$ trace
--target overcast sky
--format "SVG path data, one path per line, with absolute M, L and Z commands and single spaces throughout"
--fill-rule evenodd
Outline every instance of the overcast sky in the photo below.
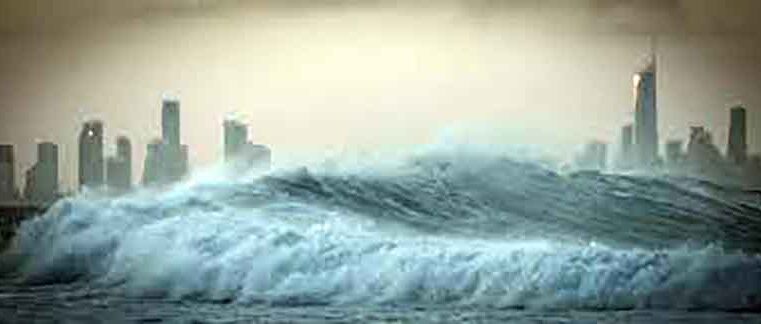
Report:
M 222 119 L 234 110 L 251 124 L 254 141 L 271 145 L 276 157 L 329 151 L 390 150 L 432 143 L 448 133 L 472 142 L 539 144 L 564 155 L 586 140 L 597 139 L 617 143 L 620 127 L 633 119 L 632 77 L 648 51 L 648 35 L 659 35 L 659 127 L 662 140 L 687 137 L 689 125 L 708 125 L 722 150 L 726 144 L 729 106 L 742 102 L 749 110 L 751 150 L 761 152 L 761 19 L 761 1 L 668 0 L 368 1 L 355 1 L 109 0 L 4 0 L 0 6 L 0 142 L 16 144 L 20 174 L 34 162 L 34 141 L 51 140 L 60 144 L 63 187 L 70 187 L 76 178 L 77 135 L 84 119 L 99 118 L 105 121 L 109 152 L 118 134 L 131 137 L 135 150 L 135 179 L 141 175 L 146 142 L 160 135 L 160 101 L 163 93 L 178 95 L 182 101 L 183 142 L 191 146 L 191 164 L 196 167 L 214 163 L 221 155 Z

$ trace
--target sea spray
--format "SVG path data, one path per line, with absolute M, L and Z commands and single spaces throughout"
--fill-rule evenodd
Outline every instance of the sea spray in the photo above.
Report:
M 744 193 L 688 181 L 592 173 L 565 175 L 538 165 L 489 155 L 451 156 L 437 154 L 415 157 L 391 170 L 318 171 L 306 168 L 280 171 L 251 180 L 222 180 L 214 175 L 156 192 L 141 191 L 119 198 L 75 197 L 61 201 L 44 216 L 24 223 L 19 231 L 13 264 L 2 271 L 21 285 L 80 283 L 128 296 L 285 305 L 378 305 L 421 304 L 524 308 L 599 309 L 661 308 L 666 309 L 753 309 L 759 307 L 761 287 L 761 258 L 749 251 L 760 233 L 746 230 L 758 225 L 758 207 Z

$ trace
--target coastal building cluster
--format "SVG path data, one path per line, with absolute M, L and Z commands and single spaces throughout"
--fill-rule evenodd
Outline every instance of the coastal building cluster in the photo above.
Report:
M 657 57 L 654 42 L 648 64 L 634 75 L 634 121 L 621 128 L 618 156 L 611 159 L 607 143 L 603 141 L 590 141 L 574 161 L 578 169 L 593 170 L 645 171 L 653 173 L 704 177 L 721 182 L 749 186 L 761 186 L 761 155 L 749 155 L 747 136 L 747 110 L 741 106 L 730 107 L 729 137 L 725 155 L 715 144 L 709 130 L 702 126 L 692 126 L 687 141 L 672 139 L 665 141 L 664 156 L 660 154 L 657 111 Z M 78 182 L 80 190 L 102 190 L 117 194 L 129 191 L 133 186 L 133 154 L 131 141 L 125 135 L 116 138 L 116 155 L 104 157 L 104 123 L 98 119 L 83 123 L 78 142 Z M 60 197 L 58 146 L 50 141 L 37 144 L 37 162 L 24 173 L 25 184 L 21 192 L 16 184 L 14 146 L 0 144 L 0 202 L 9 201 L 51 202 Z M 163 98 L 161 109 L 161 136 L 147 144 L 141 183 L 145 186 L 165 185 L 180 181 L 189 171 L 189 147 L 181 142 L 180 100 Z M 224 137 L 223 148 L 225 162 L 237 171 L 269 168 L 271 152 L 267 146 L 249 141 L 248 125 L 231 117 L 223 122 Z
M 120 194 L 130 191 L 133 187 L 133 162 L 132 145 L 130 139 L 123 135 L 116 137 L 116 153 L 112 156 L 105 157 L 105 126 L 102 120 L 91 120 L 83 123 L 78 139 L 78 186 L 81 191 L 97 190 L 112 194 Z M 23 190 L 19 190 L 15 180 L 16 163 L 14 146 L 6 144 L 0 145 L 0 202 L 25 202 L 39 204 L 49 204 L 63 195 L 59 187 L 59 148 L 57 144 L 50 142 L 37 143 L 37 162 L 25 172 Z M 189 173 L 188 153 L 189 147 L 181 142 L 180 101 L 175 99 L 163 99 L 162 104 L 161 124 L 162 135 L 147 144 L 141 184 L 145 186 L 161 186 L 179 181 Z M 267 146 L 253 143 L 248 139 L 248 125 L 236 120 L 225 120 L 224 125 L 224 159 L 238 169 L 268 169 L 271 161 L 271 151 Z
M 749 155 L 747 136 L 747 109 L 739 105 L 729 108 L 730 123 L 728 141 L 725 154 L 717 147 L 709 130 L 703 126 L 698 125 L 690 127 L 690 135 L 685 146 L 685 141 L 677 139 L 665 140 L 664 155 L 660 155 L 658 128 L 656 83 L 657 77 L 657 57 L 654 48 L 647 66 L 634 75 L 635 104 L 634 109 L 634 121 L 621 127 L 619 153 L 617 157 L 612 158 L 608 156 L 607 143 L 597 140 L 587 143 L 575 160 L 576 167 L 585 170 L 602 170 L 611 169 L 621 171 L 643 171 L 681 176 L 701 177 L 725 184 L 732 184 L 744 186 L 758 186 L 761 182 L 761 155 Z

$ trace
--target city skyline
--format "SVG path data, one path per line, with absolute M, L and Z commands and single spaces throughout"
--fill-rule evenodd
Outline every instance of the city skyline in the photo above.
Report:
M 307 10 L 285 5 L 266 10 L 176 11 L 172 8 L 149 15 L 116 19 L 112 25 L 84 18 L 82 24 L 39 32 L 18 27 L 3 29 L 0 77 L 9 87 L 0 90 L 2 118 L 0 141 L 17 145 L 17 178 L 35 162 L 35 141 L 61 140 L 61 175 L 64 188 L 76 187 L 76 136 L 83 121 L 96 118 L 109 123 L 104 136 L 106 155 L 112 155 L 115 137 L 126 133 L 134 142 L 132 180 L 141 176 L 148 144 L 160 131 L 159 99 L 164 92 L 177 93 L 183 103 L 184 143 L 195 149 L 188 154 L 191 166 L 210 165 L 219 159 L 223 132 L 218 129 L 228 111 L 238 111 L 249 118 L 255 132 L 251 138 L 278 148 L 278 155 L 387 150 L 431 144 L 452 133 L 471 142 L 539 144 L 567 157 L 589 139 L 612 141 L 619 136 L 621 125 L 634 121 L 631 77 L 649 51 L 651 34 L 659 34 L 659 145 L 672 138 L 688 139 L 690 125 L 706 125 L 723 151 L 728 139 L 729 117 L 725 110 L 741 102 L 748 108 L 748 151 L 757 153 L 761 147 L 761 91 L 761 59 L 758 53 L 761 36 L 744 26 L 751 11 L 741 5 L 704 12 L 678 6 L 598 5 L 567 8 L 538 4 L 515 8 L 505 5 L 466 7 L 431 4 L 430 9 L 397 7 L 381 2 L 375 7 L 315 4 Z
M 133 177 L 133 148 L 131 140 L 124 134 L 117 137 L 114 144 L 116 151 L 113 155 L 106 154 L 104 136 L 107 125 L 101 120 L 89 120 L 83 123 L 78 138 L 78 188 L 74 190 L 59 190 L 60 184 L 58 156 L 58 145 L 51 142 L 42 142 L 37 144 L 37 162 L 26 170 L 21 182 L 17 181 L 14 173 L 18 165 L 15 159 L 16 146 L 9 144 L 0 144 L 0 201 L 24 200 L 35 203 L 47 203 L 75 191 L 100 190 L 113 194 L 124 194 L 136 186 L 161 186 L 181 181 L 189 174 L 188 153 L 191 149 L 182 143 L 181 135 L 181 102 L 176 98 L 164 97 L 161 102 L 161 137 L 152 139 L 146 146 L 148 153 L 142 164 L 143 173 Z M 272 154 L 271 149 L 263 144 L 255 144 L 249 137 L 249 126 L 242 121 L 228 116 L 222 125 L 224 136 L 222 161 L 238 171 L 253 169 L 260 171 L 270 169 Z
M 119 135 L 113 145 L 104 142 L 105 125 L 102 120 L 89 120 L 83 123 L 79 136 L 79 159 L 77 163 L 80 190 L 83 186 L 99 187 L 103 186 L 123 192 L 137 185 L 165 184 L 180 181 L 192 168 L 187 161 L 189 146 L 181 144 L 180 100 L 162 95 L 161 106 L 161 137 L 152 139 L 147 145 L 148 154 L 142 163 L 134 163 L 132 155 L 132 143 L 126 134 Z M 761 152 L 748 151 L 748 136 L 747 107 L 736 105 L 727 109 L 730 119 L 728 143 L 723 147 L 714 141 L 713 130 L 698 124 L 690 126 L 690 135 L 687 139 L 677 138 L 657 139 L 657 134 L 647 135 L 652 126 L 636 127 L 638 120 L 624 124 L 618 137 L 607 139 L 594 139 L 587 142 L 582 150 L 575 150 L 575 164 L 582 169 L 615 169 L 620 170 L 649 168 L 657 164 L 674 166 L 676 161 L 690 155 L 693 144 L 708 145 L 710 149 L 716 149 L 717 159 L 738 166 L 744 166 L 750 157 L 756 159 L 749 162 L 759 164 Z M 222 124 L 223 138 L 219 160 L 229 164 L 242 157 L 243 164 L 237 165 L 248 168 L 259 163 L 268 168 L 271 163 L 271 152 L 267 146 L 251 143 L 249 136 L 248 125 L 228 112 Z M 48 199 L 71 190 L 59 190 L 61 181 L 58 172 L 58 145 L 51 142 L 37 142 L 37 163 L 24 171 L 23 177 L 14 181 L 16 194 L 31 200 L 40 200 L 35 185 L 38 181 L 39 166 L 49 165 L 44 170 L 50 170 L 50 164 L 54 165 L 53 171 L 43 171 L 47 178 L 59 179 L 51 183 L 46 179 L 42 193 Z M 633 111 L 635 116 L 644 109 L 650 109 L 652 116 L 640 117 L 657 123 L 657 98 L 653 92 L 656 83 L 655 60 L 653 55 L 653 65 L 635 73 L 634 84 L 635 89 Z M 0 156 L 5 164 L 9 160 L 15 162 L 15 146 L 2 142 Z M 643 144 L 638 138 L 656 135 L 655 148 L 647 148 L 650 142 Z M 3 167 L 3 177 L 15 174 L 18 163 L 12 168 Z M 115 154 L 108 155 L 106 149 L 109 145 L 115 147 Z M 133 175 L 134 164 L 143 166 L 138 174 Z M 652 108 L 642 108 L 645 101 L 649 101 Z M 609 143 L 619 143 L 612 146 L 614 150 L 609 149 Z M 10 197 L 4 188 L 4 198 Z M 10 184 L 3 182 L 5 188 Z
M 720 180 L 747 186 L 757 186 L 761 173 L 761 154 L 749 154 L 747 148 L 747 109 L 741 105 L 728 108 L 730 117 L 729 136 L 724 155 L 714 141 L 711 131 L 700 125 L 690 126 L 690 136 L 685 147 L 683 139 L 667 139 L 662 148 L 658 140 L 652 148 L 653 125 L 648 123 L 657 121 L 657 97 L 652 90 L 656 83 L 655 67 L 651 66 L 635 74 L 635 114 L 644 114 L 633 124 L 624 124 L 618 139 L 617 156 L 609 156 L 608 141 L 593 140 L 587 143 L 581 152 L 577 152 L 574 163 L 577 170 L 638 170 L 663 171 L 675 175 L 688 175 L 703 178 L 732 177 Z M 105 156 L 103 137 L 105 126 L 102 120 L 89 120 L 83 123 L 79 136 L 79 190 L 94 189 L 119 194 L 127 192 L 135 186 L 149 186 L 170 184 L 183 180 L 191 170 L 187 159 L 190 148 L 181 142 L 181 104 L 179 100 L 164 97 L 161 106 L 161 138 L 155 138 L 147 144 L 148 155 L 143 163 L 143 172 L 136 184 L 131 174 L 132 156 L 132 143 L 126 135 L 118 136 L 115 143 L 116 154 Z M 37 143 L 37 162 L 25 171 L 23 188 L 15 183 L 15 146 L 0 143 L 0 201 L 25 200 L 34 203 L 44 203 L 53 201 L 70 192 L 60 190 L 58 145 L 51 142 Z M 250 140 L 248 125 L 232 115 L 227 115 L 223 123 L 222 160 L 236 172 L 252 169 L 270 169 L 272 152 L 266 145 L 255 144 Z

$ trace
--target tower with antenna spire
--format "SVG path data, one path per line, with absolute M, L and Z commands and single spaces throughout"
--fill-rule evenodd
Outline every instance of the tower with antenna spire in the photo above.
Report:
M 636 160 L 637 164 L 641 167 L 650 167 L 658 161 L 658 149 L 657 110 L 656 75 L 657 77 L 657 46 L 655 36 L 650 36 L 650 51 L 645 66 L 635 74 L 634 80 L 635 94 L 635 111 L 634 136 Z

